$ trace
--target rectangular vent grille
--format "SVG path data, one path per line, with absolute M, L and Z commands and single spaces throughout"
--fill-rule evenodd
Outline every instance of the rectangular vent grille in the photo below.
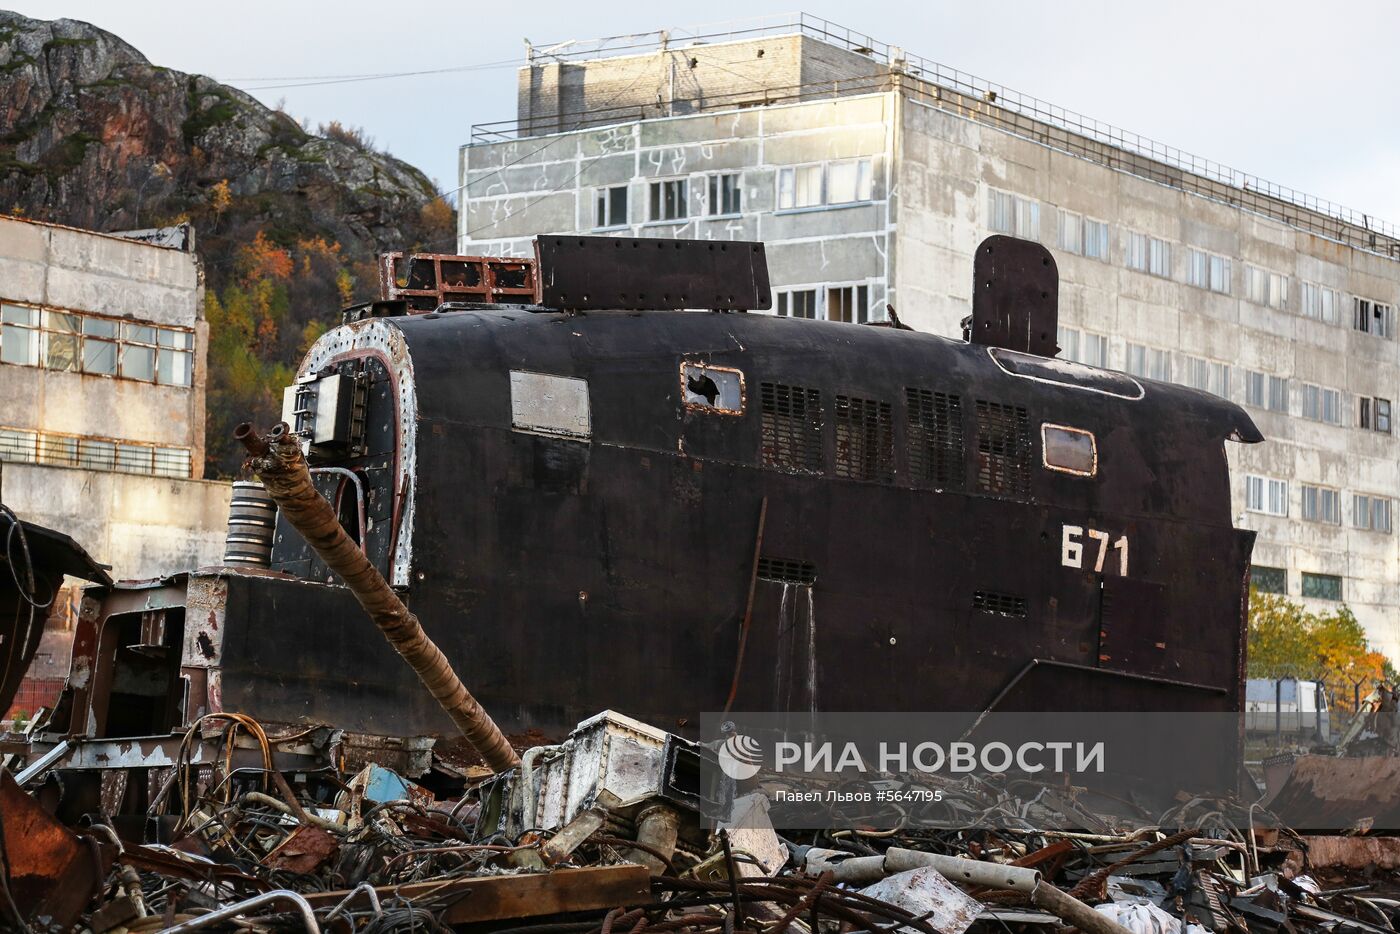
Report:
M 811 585 L 815 583 L 816 577 L 815 564 L 783 558 L 760 557 L 758 567 L 758 578 L 766 581 L 786 584 Z
M 983 492 L 1023 499 L 1028 498 L 1033 457 L 1032 444 L 1026 408 L 976 400 L 977 431 L 978 487 Z
M 911 473 L 916 484 L 934 486 L 941 489 L 961 489 L 965 482 L 965 459 L 961 401 L 958 395 L 906 387 L 909 457 Z
M 1025 598 L 1010 594 L 979 590 L 974 593 L 973 600 L 973 609 L 979 611 L 1008 617 L 1023 618 L 1027 616 L 1027 602 Z
M 835 437 L 836 445 L 835 474 L 843 478 L 882 483 L 892 482 L 894 473 L 893 452 L 892 407 L 889 403 L 838 395 L 835 402 Z
M 760 384 L 762 445 L 761 457 L 763 466 L 803 473 L 820 473 L 822 468 L 822 418 L 820 390 L 765 382 Z

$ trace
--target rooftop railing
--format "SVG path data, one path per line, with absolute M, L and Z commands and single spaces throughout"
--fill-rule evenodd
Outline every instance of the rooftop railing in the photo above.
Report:
M 870 58 L 874 74 L 823 84 L 770 88 L 654 104 L 628 106 L 548 118 L 473 125 L 472 144 L 485 144 L 689 112 L 767 105 L 883 91 L 900 86 L 921 101 L 1092 161 L 1256 212 L 1361 249 L 1400 259 L 1400 228 L 1349 207 L 1265 179 L 919 56 L 842 26 L 801 12 L 728 23 L 561 43 L 529 49 L 528 62 L 536 65 L 648 54 L 664 50 L 781 35 L 802 35 Z

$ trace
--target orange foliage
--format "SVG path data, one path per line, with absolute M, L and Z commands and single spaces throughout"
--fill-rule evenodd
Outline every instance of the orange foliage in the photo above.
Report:
M 239 248 L 237 258 L 237 265 L 241 277 L 246 284 L 251 284 L 263 279 L 286 280 L 291 277 L 293 270 L 293 262 L 290 252 L 278 246 L 266 237 L 262 231 L 258 231 L 253 240 Z

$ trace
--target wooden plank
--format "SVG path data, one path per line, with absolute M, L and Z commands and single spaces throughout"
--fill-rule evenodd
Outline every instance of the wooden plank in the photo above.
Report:
M 530 917 L 644 904 L 652 901 L 649 870 L 644 866 L 625 865 L 556 870 L 549 872 L 459 879 L 446 884 L 441 881 L 377 887 L 381 899 L 394 895 L 408 899 L 431 894 L 452 903 L 442 916 L 444 923 L 456 924 Z M 313 908 L 333 906 L 350 894 L 348 890 L 306 894 Z

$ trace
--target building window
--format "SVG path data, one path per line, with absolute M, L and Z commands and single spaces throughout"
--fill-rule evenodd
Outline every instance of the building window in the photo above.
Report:
M 21 365 L 37 366 L 39 359 L 39 310 L 28 306 L 0 305 L 0 362 Z
M 1387 534 L 1391 534 L 1391 500 L 1387 497 L 1359 494 L 1353 494 L 1353 526 L 1358 529 L 1375 531 Z
M 778 172 L 778 206 L 779 210 L 819 206 L 823 203 L 822 194 L 823 166 L 820 164 L 781 168 Z
M 0 307 L 0 362 L 43 367 L 51 370 L 120 377 L 188 388 L 192 384 L 193 332 L 72 312 L 62 312 L 15 305 L 4 305 Z
M 1340 391 L 1303 383 L 1301 390 L 1301 415 L 1305 418 L 1340 425 L 1342 421 L 1342 403 Z
M 1184 384 L 1216 395 L 1226 399 L 1230 399 L 1230 367 L 1225 364 L 1191 356 L 1183 356 L 1180 361 L 1179 377 Z
M 1340 576 L 1302 572 L 1302 596 L 1331 601 L 1340 601 L 1342 597 L 1342 580 Z
M 1170 244 L 1166 241 L 1154 238 L 1141 233 L 1129 231 L 1127 235 L 1125 254 L 1125 263 L 1130 268 L 1166 278 L 1171 276 Z
M 826 190 L 825 203 L 831 205 L 870 201 L 872 197 L 872 165 L 870 159 L 855 159 L 828 163 L 826 169 Z
M 1354 326 L 1356 330 L 1372 334 L 1387 339 L 1393 337 L 1394 327 L 1393 309 L 1390 305 L 1354 296 Z
M 1247 475 L 1245 479 L 1246 507 L 1248 511 L 1283 517 L 1288 516 L 1288 494 L 1286 481 L 1251 475 Z
M 1165 382 L 1171 380 L 1171 356 L 1169 351 L 1147 347 L 1129 342 L 1127 346 L 1127 372 L 1137 376 Z
M 1287 594 L 1287 573 L 1285 569 L 1265 566 L 1253 565 L 1251 569 L 1251 582 L 1254 587 L 1261 592 L 1280 594 Z
M 1390 400 L 1377 397 L 1361 397 L 1359 403 L 1358 427 L 1384 433 L 1391 433 L 1391 405 Z
M 1079 255 L 1083 253 L 1083 219 L 1081 215 L 1061 209 L 1058 211 L 1059 221 L 1059 248 L 1066 252 Z
M 1077 330 L 1061 326 L 1057 327 L 1057 340 L 1060 350 L 1060 355 L 1065 359 L 1078 362 L 1080 358 L 1080 339 L 1082 334 Z
M 1230 291 L 1231 262 L 1228 258 L 1196 249 L 1189 249 L 1188 284 L 1227 295 Z
M 817 318 L 817 289 L 789 289 L 776 292 L 775 308 L 778 316 L 813 319 Z
M 1254 266 L 1246 266 L 1246 297 L 1250 302 L 1279 309 L 1285 309 L 1288 293 L 1288 276 L 1271 272 Z
M 1087 332 L 1084 335 L 1082 362 L 1088 365 L 1103 368 L 1108 368 L 1108 338 L 1104 335 L 1100 335 Z
M 1107 262 L 1110 258 L 1109 243 L 1109 225 L 1105 222 L 1085 219 L 1083 230 L 1083 256 Z
M 1338 291 L 1305 280 L 1302 284 L 1302 312 L 1304 316 L 1332 324 L 1337 324 L 1340 305 L 1340 297 Z
M 1019 197 L 1010 193 L 989 189 L 989 205 L 988 228 L 994 232 L 1038 241 L 1040 224 L 1040 206 L 1037 201 Z
M 191 453 L 189 449 L 136 442 L 39 432 L 10 428 L 0 428 L 0 460 L 56 466 L 62 466 L 170 477 L 189 477 L 191 473 Z
M 740 215 L 742 198 L 740 183 L 740 175 L 735 172 L 708 176 L 706 209 L 706 213 L 711 216 Z
M 1306 520 L 1336 525 L 1340 525 L 1341 521 L 1340 495 L 1338 491 L 1309 485 L 1301 485 L 1301 496 L 1302 517 Z
M 873 165 L 869 158 L 779 168 L 777 175 L 777 206 L 779 210 L 868 202 L 873 199 Z
M 866 323 L 869 318 L 868 300 L 869 296 L 869 287 L 865 285 L 827 287 L 826 320 L 855 323 Z
M 1246 404 L 1283 413 L 1288 412 L 1288 379 L 1251 371 L 1246 371 Z
M 595 190 L 595 206 L 594 229 L 605 229 L 626 226 L 629 222 L 628 202 L 629 198 L 629 185 L 619 185 Z
M 650 195 L 648 219 L 652 222 L 668 222 L 682 220 L 688 218 L 688 179 L 674 179 L 650 183 Z

